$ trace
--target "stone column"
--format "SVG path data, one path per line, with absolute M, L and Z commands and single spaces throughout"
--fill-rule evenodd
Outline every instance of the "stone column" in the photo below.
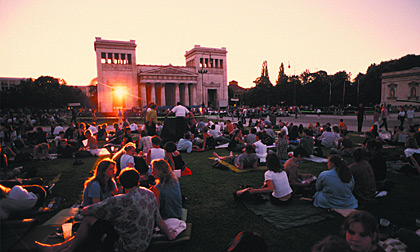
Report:
M 188 90 L 189 85 L 190 84 L 186 83 L 184 85 L 184 102 L 183 100 L 184 105 L 188 106 L 192 105 L 188 102 L 190 101 L 189 96 L 189 88 Z
M 141 105 L 142 107 L 147 105 L 146 89 L 146 84 L 139 84 L 141 101 Z
M 198 87 L 197 89 L 197 84 L 198 83 L 192 85 L 192 99 L 193 105 L 199 105 L 199 100 L 200 100 L 198 96 L 199 96 L 198 92 L 197 91 Z
M 161 97 L 161 106 L 166 106 L 166 101 L 165 88 L 165 84 L 163 83 L 161 83 L 161 95 L 160 93 Z
M 150 83 L 151 87 L 151 101 L 155 103 L 155 105 L 157 101 L 156 100 L 156 94 L 155 87 L 155 83 Z
M 175 106 L 180 100 L 180 93 L 179 91 L 180 87 L 179 83 L 176 83 L 175 86 Z

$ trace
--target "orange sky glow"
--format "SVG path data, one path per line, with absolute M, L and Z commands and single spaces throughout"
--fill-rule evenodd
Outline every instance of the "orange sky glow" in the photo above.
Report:
M 333 0 L 305 1 L 265 0 L 261 1 L 241 0 L 224 1 L 218 0 L 208 1 L 166 0 L 150 1 L 140 0 L 102 1 L 26 0 L 0 0 L 0 77 L 28 77 L 37 78 L 43 74 L 66 80 L 69 85 L 88 85 L 96 75 L 96 61 L 93 43 L 96 37 L 114 40 L 137 40 L 137 64 L 185 65 L 184 53 L 197 45 L 208 47 L 227 47 L 228 81 L 235 80 L 243 87 L 252 87 L 255 79 L 260 76 L 262 62 L 267 59 L 271 83 L 275 83 L 281 61 L 285 64 L 287 74 L 299 74 L 307 69 L 312 72 L 324 70 L 331 74 L 344 70 L 352 73 L 352 79 L 360 72 L 365 73 L 370 64 L 399 58 L 408 54 L 420 54 L 420 0 L 369 0 L 337 1 Z

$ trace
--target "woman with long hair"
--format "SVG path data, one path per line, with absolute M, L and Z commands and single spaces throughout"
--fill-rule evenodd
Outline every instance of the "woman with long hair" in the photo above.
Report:
M 341 209 L 358 208 L 358 202 L 352 193 L 354 186 L 354 180 L 350 170 L 344 160 L 339 155 L 331 155 L 328 160 L 328 171 L 321 172 L 316 183 L 316 189 L 317 191 L 314 196 L 314 201 L 313 203 L 315 207 L 328 208 L 336 208 Z
M 182 217 L 182 199 L 181 192 L 178 180 L 172 170 L 169 164 L 166 160 L 162 159 L 152 160 L 152 174 L 156 179 L 156 186 L 153 186 L 151 189 L 155 195 L 162 219 L 174 218 L 181 219 Z
M 84 185 L 83 198 L 82 206 L 84 207 L 101 201 L 109 197 L 113 196 L 113 193 L 115 193 L 117 188 L 114 178 L 116 171 L 116 162 L 108 158 L 105 158 L 99 162 L 97 166 L 93 171 L 93 175 L 85 181 Z

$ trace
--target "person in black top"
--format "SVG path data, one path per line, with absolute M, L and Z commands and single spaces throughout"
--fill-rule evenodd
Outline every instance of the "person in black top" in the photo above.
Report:
M 372 139 L 367 142 L 367 151 L 370 155 L 370 157 L 369 162 L 373 169 L 375 177 L 376 186 L 379 192 L 383 187 L 384 187 L 387 175 L 386 161 L 380 152 L 382 148 L 382 143 L 375 139 Z
M 359 133 L 362 132 L 363 118 L 364 120 L 365 111 L 364 107 L 362 103 L 360 103 L 358 108 L 356 109 L 358 125 L 358 131 Z

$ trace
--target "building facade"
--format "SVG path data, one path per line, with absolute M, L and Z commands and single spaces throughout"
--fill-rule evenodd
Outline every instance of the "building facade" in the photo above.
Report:
M 7 91 L 16 86 L 20 85 L 22 81 L 26 81 L 30 79 L 26 78 L 14 78 L 4 77 L 0 77 L 0 92 Z
M 200 105 L 204 103 L 207 106 L 218 107 L 220 101 L 228 101 L 226 48 L 208 48 L 197 45 L 185 53 L 186 66 L 156 65 L 136 64 L 136 45 L 134 40 L 124 41 L 103 40 L 98 36 L 94 43 L 96 54 L 97 64 L 98 108 L 99 112 L 114 112 L 121 108 L 142 107 L 153 101 L 159 106 L 174 106 L 179 101 L 188 106 Z
M 382 79 L 381 102 L 383 103 L 390 104 L 395 106 L 412 105 L 418 106 L 420 102 L 420 92 L 419 88 L 420 80 L 420 68 L 416 67 L 408 70 L 385 73 L 382 74 Z

